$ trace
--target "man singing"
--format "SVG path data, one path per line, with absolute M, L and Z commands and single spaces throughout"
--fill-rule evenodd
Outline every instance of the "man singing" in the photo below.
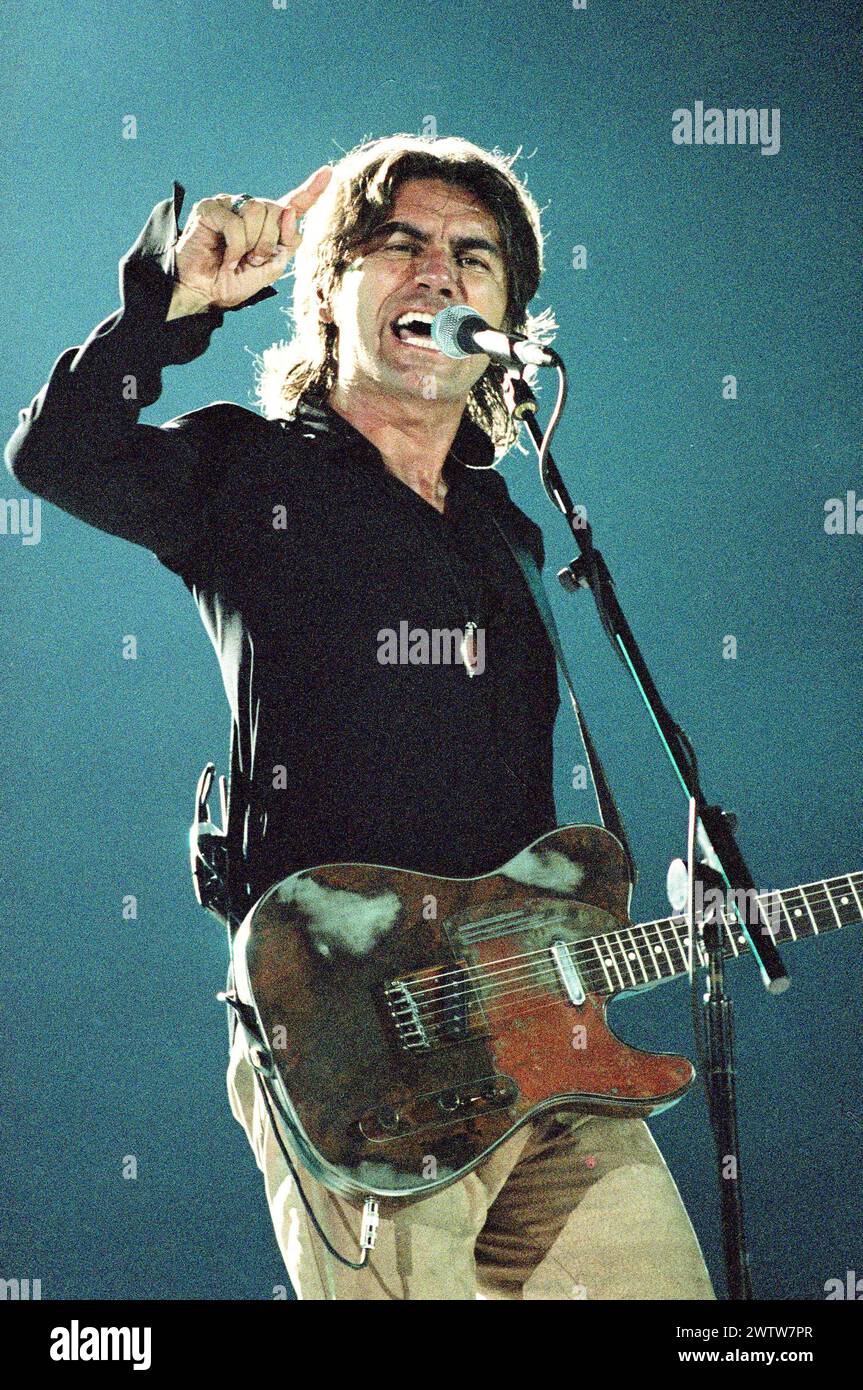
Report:
M 6 448 L 7 465 L 22 485 L 88 523 L 150 549 L 191 591 L 218 656 L 232 715 L 231 818 L 242 816 L 242 874 L 246 904 L 295 870 L 333 862 L 373 863 L 460 877 L 489 873 L 557 824 L 552 789 L 552 734 L 559 701 L 554 653 L 524 578 L 489 515 L 500 516 L 542 563 L 541 532 L 511 501 L 495 463 L 517 437 L 503 395 L 504 369 L 484 356 L 446 358 L 428 336 L 432 317 L 447 305 L 469 305 L 491 325 L 523 333 L 551 328 L 527 312 L 543 271 L 538 207 L 507 160 L 462 140 L 398 136 L 365 144 L 279 200 L 220 194 L 197 203 L 178 236 L 183 190 L 158 205 L 120 266 L 122 306 L 60 358 Z M 473 1173 L 444 1191 L 386 1213 L 366 1269 L 350 1270 L 329 1253 L 309 1219 L 257 1091 L 241 1028 L 235 1031 L 228 1076 L 229 1097 L 264 1175 L 276 1236 L 299 1299 L 710 1299 L 715 1296 L 696 1238 L 672 1179 L 644 1122 L 557 1112 L 525 1125 Z M 270 296 L 294 252 L 294 336 L 264 352 L 257 386 L 262 415 L 222 400 L 156 427 L 138 423 L 139 412 L 159 399 L 162 368 L 201 356 L 225 314 Z M 302 1171 L 302 1186 L 331 1245 L 357 1261 L 361 1213 Z M 381 637 L 407 621 L 411 630 L 462 632 L 458 660 L 434 664 L 383 658 Z

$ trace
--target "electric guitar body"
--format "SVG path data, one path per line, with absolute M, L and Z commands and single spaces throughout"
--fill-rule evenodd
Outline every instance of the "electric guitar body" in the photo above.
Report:
M 543 1110 L 571 1108 L 596 1114 L 647 1116 L 678 1101 L 694 1079 L 694 1068 L 684 1057 L 639 1051 L 618 1039 L 605 1022 L 606 1002 L 619 976 L 620 960 L 607 955 L 610 932 L 625 950 L 631 887 L 620 842 L 597 826 L 574 826 L 550 832 L 488 876 L 458 880 L 363 864 L 334 864 L 294 873 L 264 894 L 246 919 L 233 946 L 238 997 L 255 1010 L 257 1030 L 267 1046 L 256 1054 L 299 1155 L 318 1180 L 346 1197 L 423 1197 L 462 1178 L 520 1126 Z M 656 977 L 635 978 L 633 989 L 654 983 Z

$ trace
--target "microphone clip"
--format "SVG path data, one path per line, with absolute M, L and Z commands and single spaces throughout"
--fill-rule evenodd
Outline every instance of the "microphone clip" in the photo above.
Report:
M 523 420 L 527 414 L 536 414 L 537 408 L 537 400 L 531 388 L 524 379 L 523 369 L 519 371 L 511 370 L 505 373 L 502 390 L 507 409 L 512 418 Z

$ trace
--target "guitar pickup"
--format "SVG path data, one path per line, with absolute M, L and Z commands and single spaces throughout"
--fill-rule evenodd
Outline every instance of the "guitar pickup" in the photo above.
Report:
M 550 949 L 558 976 L 570 1002 L 577 1006 L 585 1002 L 586 995 L 578 972 L 573 963 L 568 943 L 564 941 L 554 942 Z

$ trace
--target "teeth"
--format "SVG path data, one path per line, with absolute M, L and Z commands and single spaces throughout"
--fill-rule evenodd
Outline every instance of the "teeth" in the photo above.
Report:
M 411 322 L 418 322 L 431 324 L 435 316 L 429 313 L 409 311 L 398 317 L 395 324 L 398 327 Z

